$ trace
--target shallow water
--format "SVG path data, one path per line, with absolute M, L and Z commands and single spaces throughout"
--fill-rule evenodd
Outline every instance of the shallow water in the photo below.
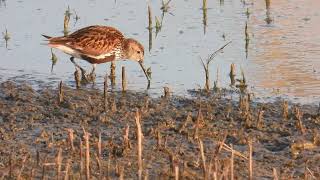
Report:
M 251 91 L 255 93 L 257 97 L 284 96 L 297 101 L 310 103 L 320 101 L 320 61 L 320 35 L 318 37 L 320 17 L 318 10 L 320 3 L 316 0 L 304 1 L 284 0 L 272 1 L 267 12 L 265 1 L 248 1 L 244 3 L 239 0 L 225 0 L 223 4 L 218 1 L 208 1 L 207 22 L 206 33 L 204 33 L 202 7 L 202 1 L 187 0 L 170 2 L 169 12 L 165 14 L 161 31 L 156 36 L 153 31 L 152 47 L 151 52 L 147 51 L 149 42 L 147 8 L 147 1 L 125 0 L 108 1 L 100 0 L 81 1 L 77 0 L 66 1 L 32 0 L 12 0 L 8 1 L 0 0 L 0 31 L 4 32 L 7 27 L 11 37 L 8 43 L 8 49 L 4 40 L 0 39 L 0 72 L 2 80 L 11 79 L 26 80 L 35 85 L 42 81 L 55 86 L 60 79 L 69 84 L 73 84 L 73 77 L 74 67 L 70 62 L 68 56 L 56 50 L 54 51 L 58 58 L 58 62 L 51 74 L 51 56 L 49 48 L 40 44 L 44 42 L 41 34 L 56 36 L 63 35 L 63 20 L 65 11 L 69 5 L 72 13 L 69 31 L 74 31 L 82 27 L 95 24 L 99 24 L 118 27 L 126 36 L 136 38 L 144 44 L 146 51 L 145 61 L 147 66 L 152 66 L 152 81 L 150 93 L 157 94 L 162 93 L 162 86 L 169 86 L 176 95 L 187 95 L 187 89 L 197 88 L 204 85 L 204 74 L 200 61 L 200 57 L 205 58 L 212 52 L 231 40 L 231 44 L 225 48 L 224 52 L 218 55 L 210 67 L 212 86 L 219 68 L 219 82 L 222 87 L 229 87 L 229 79 L 228 75 L 231 62 L 235 63 L 237 68 L 237 74 L 240 75 L 240 67 L 243 67 Z M 117 74 L 119 79 L 121 74 L 120 66 L 125 65 L 128 72 L 128 85 L 130 90 L 142 90 L 146 88 L 146 80 L 138 65 L 132 61 L 117 62 Z M 149 1 L 152 11 L 152 15 L 161 18 L 161 1 Z M 106 71 L 109 71 L 109 64 L 97 66 L 97 82 L 99 86 Z M 244 31 L 246 22 L 248 22 L 248 30 L 250 39 L 247 56 L 245 49 L 245 35 Z M 90 69 L 91 68 L 85 61 L 80 64 Z M 269 25 L 266 21 L 267 15 L 272 20 Z M 80 18 L 76 23 L 75 19 L 75 12 Z M 250 14 L 248 20 L 246 13 L 248 7 Z M 117 88 L 121 87 L 119 82 Z

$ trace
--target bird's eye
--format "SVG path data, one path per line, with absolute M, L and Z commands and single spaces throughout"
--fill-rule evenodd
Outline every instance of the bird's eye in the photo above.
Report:
M 139 54 L 142 52 L 138 51 L 136 52 Z

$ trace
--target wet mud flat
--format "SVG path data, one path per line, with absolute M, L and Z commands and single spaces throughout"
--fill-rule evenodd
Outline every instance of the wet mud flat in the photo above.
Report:
M 126 91 L 126 93 L 109 91 L 105 94 L 101 90 L 89 89 L 77 90 L 63 85 L 59 96 L 59 88 L 46 88 L 35 90 L 27 84 L 6 81 L 0 83 L 0 179 L 7 179 L 115 179 L 138 179 L 139 173 L 141 178 L 158 179 L 232 179 L 247 179 L 251 176 L 255 179 L 268 179 L 279 178 L 283 179 L 320 178 L 320 136 L 319 132 L 320 122 L 319 106 L 313 105 L 305 105 L 291 104 L 286 102 L 262 103 L 251 102 L 249 97 L 245 95 L 238 99 L 231 100 L 218 93 L 204 96 L 199 93 L 193 98 L 186 98 L 171 96 L 156 98 L 151 98 L 144 93 Z

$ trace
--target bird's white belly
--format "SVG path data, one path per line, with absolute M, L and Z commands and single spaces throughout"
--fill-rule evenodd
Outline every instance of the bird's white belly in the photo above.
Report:
M 103 59 L 109 56 L 115 55 L 114 54 L 112 51 L 111 53 L 107 53 L 96 56 L 90 56 L 88 57 L 92 57 L 96 59 Z
M 50 47 L 58 49 L 62 51 L 67 54 L 68 54 L 76 58 L 82 59 L 81 57 L 81 53 L 67 46 L 61 45 L 49 45 Z M 97 56 L 91 55 L 86 54 L 87 57 L 90 57 L 96 59 L 104 59 L 110 56 L 115 55 L 115 58 L 116 60 L 121 58 L 121 54 L 119 49 L 115 49 L 115 50 L 110 52 L 98 55 Z
M 67 54 L 68 54 L 76 58 L 80 58 L 81 60 L 81 56 L 79 52 L 69 47 L 62 45 L 49 45 L 52 47 L 60 50 Z

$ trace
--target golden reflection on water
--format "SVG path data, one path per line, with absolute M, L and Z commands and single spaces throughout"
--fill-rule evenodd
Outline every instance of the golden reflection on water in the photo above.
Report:
M 248 70 L 254 77 L 253 81 L 257 88 L 266 89 L 264 88 L 276 89 L 280 89 L 280 93 L 288 94 L 290 96 L 306 97 L 315 96 L 320 96 L 320 17 L 320 12 L 318 9 L 320 6 L 320 0 L 299 1 L 293 0 L 279 0 L 275 1 L 271 1 L 270 8 L 268 14 L 273 21 L 269 24 L 262 18 L 262 14 L 267 12 L 265 2 L 261 1 L 255 1 L 252 12 L 254 14 L 250 18 L 249 27 L 253 35 L 253 40 L 250 49 L 250 60 L 259 67 Z

